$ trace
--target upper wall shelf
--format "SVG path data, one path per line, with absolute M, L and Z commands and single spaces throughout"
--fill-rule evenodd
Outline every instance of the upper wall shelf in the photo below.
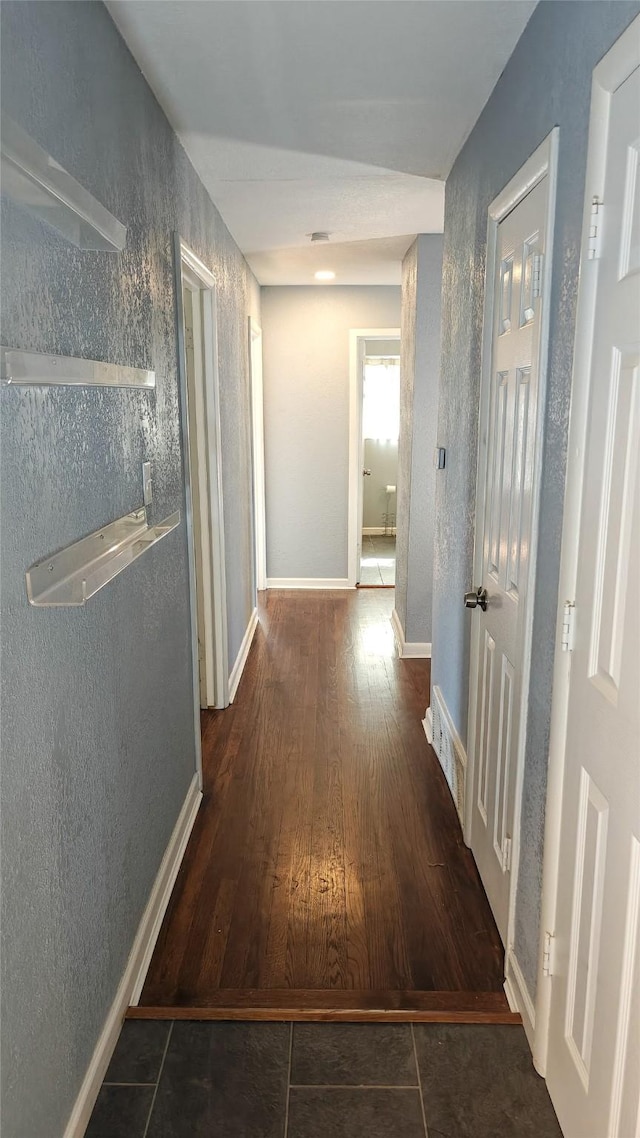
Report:
M 0 347 L 0 380 L 7 385 L 76 385 L 155 388 L 156 382 L 155 371 L 75 357 L 69 357 L 22 351 Z
M 82 606 L 96 593 L 151 547 L 178 526 L 180 519 L 179 509 L 157 525 L 148 525 L 146 507 L 141 507 L 47 558 L 33 565 L 26 573 L 27 598 L 32 606 Z
M 125 247 L 127 229 L 74 178 L 68 173 L 16 123 L 3 112 L 1 119 L 0 150 L 2 161 L 2 189 L 58 231 L 69 241 L 80 249 L 119 252 Z

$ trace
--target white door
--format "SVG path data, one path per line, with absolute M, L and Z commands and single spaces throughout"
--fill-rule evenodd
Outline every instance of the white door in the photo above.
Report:
M 484 418 L 481 424 L 481 452 L 479 470 L 484 472 L 484 487 L 480 485 L 475 588 L 484 591 L 471 618 L 475 624 L 472 640 L 472 714 L 470 730 L 473 736 L 474 780 L 471 814 L 471 847 L 502 938 L 507 944 L 518 759 L 524 722 L 527 678 L 526 651 L 531 548 L 537 466 L 537 424 L 540 389 L 540 347 L 542 268 L 546 240 L 549 188 L 546 174 L 497 226 L 494 286 L 492 301 L 491 364 L 485 375 Z M 465 602 L 470 608 L 476 599 L 469 595 Z
M 608 123 L 600 123 L 599 137 L 607 139 L 600 249 L 597 264 L 583 266 L 583 277 L 597 271 L 594 318 L 588 337 L 592 347 L 590 372 L 574 374 L 574 384 L 588 385 L 588 409 L 581 506 L 577 538 L 574 646 L 570 662 L 558 882 L 547 1067 L 549 1089 L 566 1138 L 636 1138 L 640 1133 L 640 732 L 640 501 L 640 69 L 636 69 L 610 96 Z

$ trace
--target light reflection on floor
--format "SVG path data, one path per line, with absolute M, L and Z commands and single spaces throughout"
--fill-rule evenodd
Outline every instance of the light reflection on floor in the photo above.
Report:
M 389 658 L 395 656 L 395 642 L 390 620 L 387 618 L 382 621 L 370 624 L 364 627 L 360 634 L 361 644 L 366 654 L 380 657 Z

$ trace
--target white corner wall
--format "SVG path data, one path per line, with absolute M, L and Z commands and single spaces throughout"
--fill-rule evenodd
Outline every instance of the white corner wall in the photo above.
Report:
M 348 516 L 349 382 L 349 330 L 355 328 L 388 328 L 400 326 L 400 286 L 266 287 L 262 289 L 267 557 L 267 579 L 336 580 L 347 579 Z

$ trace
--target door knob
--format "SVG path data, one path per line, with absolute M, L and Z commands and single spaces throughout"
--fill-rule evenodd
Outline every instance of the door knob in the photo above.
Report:
M 483 611 L 487 611 L 488 599 L 488 594 L 486 589 L 480 586 L 475 590 L 465 593 L 464 598 L 464 604 L 466 608 L 472 608 L 480 607 Z
M 371 469 L 363 469 L 363 472 L 362 472 L 364 476 L 370 476 L 371 474 Z

